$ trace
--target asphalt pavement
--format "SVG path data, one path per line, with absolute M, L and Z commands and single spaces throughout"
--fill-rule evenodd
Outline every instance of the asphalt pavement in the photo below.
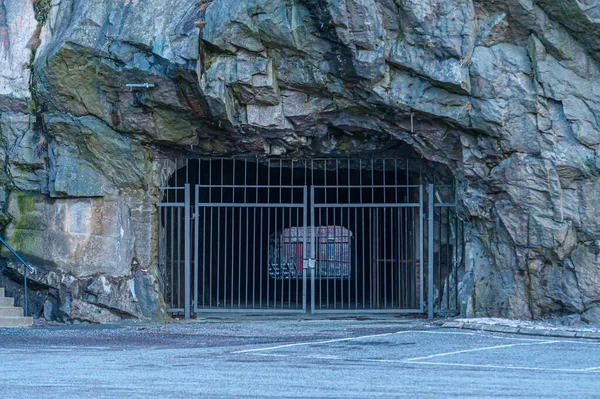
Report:
M 600 341 L 516 335 L 489 332 L 442 329 L 424 319 L 384 318 L 377 319 L 241 317 L 230 319 L 209 319 L 196 322 L 159 325 L 103 326 L 47 326 L 24 329 L 0 329 L 0 398 L 85 398 L 278 397 L 322 397 L 361 398 L 384 397 L 437 398 L 515 398 L 600 398 Z

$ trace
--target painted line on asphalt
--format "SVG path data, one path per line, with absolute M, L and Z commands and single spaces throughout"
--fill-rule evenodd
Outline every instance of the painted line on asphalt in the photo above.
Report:
M 318 341 L 311 341 L 296 343 L 280 345 L 269 347 L 265 347 L 249 349 L 231 352 L 231 353 L 236 354 L 248 353 L 266 351 L 285 348 L 301 346 L 306 346 L 317 345 L 340 342 L 374 338 L 393 335 L 398 334 L 403 334 L 408 333 L 413 331 L 400 331 L 398 332 L 377 334 L 355 337 L 351 337 Z
M 600 346 L 600 342 L 596 342 L 588 340 L 580 339 L 582 340 L 573 340 L 561 339 L 558 337 L 551 337 L 558 343 L 581 344 L 585 345 Z M 548 340 L 546 339 L 521 338 L 511 337 L 497 336 L 493 335 L 492 338 L 508 340 L 532 341 L 540 342 Z
M 497 369 L 516 370 L 538 371 L 553 372 L 571 372 L 575 373 L 590 372 L 595 369 L 571 369 L 549 368 L 528 367 L 524 366 L 504 366 L 500 365 L 480 364 L 457 363 L 441 362 L 431 362 L 409 361 L 405 361 L 402 363 L 411 364 L 429 365 L 440 366 L 462 367 L 475 368 Z
M 592 368 L 580 369 L 580 371 L 593 371 L 600 370 L 600 367 L 590 367 Z
M 414 330 L 416 331 L 411 331 L 409 332 L 418 333 L 430 334 L 449 335 L 468 335 L 473 336 L 471 335 L 476 335 L 476 333 L 466 332 L 460 332 L 440 331 L 434 331 L 418 330 Z
M 531 342 L 546 342 L 548 338 L 544 339 L 524 338 L 513 337 L 503 336 L 499 336 L 491 335 L 490 338 L 506 340 L 524 341 Z M 558 342 L 568 342 L 566 341 L 561 341 L 555 340 Z
M 407 362 L 424 360 L 434 358 L 474 352 L 491 350 L 500 349 L 519 346 L 528 346 L 535 345 L 550 344 L 560 342 L 558 341 L 544 341 L 542 342 L 520 343 L 501 345 L 479 348 L 468 349 L 450 352 L 441 353 L 420 357 L 405 359 Z
M 458 367 L 487 369 L 514 370 L 553 372 L 586 373 L 595 373 L 600 372 L 600 367 L 581 369 L 547 368 L 520 366 L 511 366 L 484 364 L 456 363 L 444 362 L 435 362 L 415 361 L 403 360 L 383 359 L 361 358 L 352 358 L 329 355 L 287 355 L 263 353 L 253 353 L 254 356 L 273 357 L 292 357 L 296 359 L 332 360 L 359 363 L 373 363 L 396 364 L 419 365 Z

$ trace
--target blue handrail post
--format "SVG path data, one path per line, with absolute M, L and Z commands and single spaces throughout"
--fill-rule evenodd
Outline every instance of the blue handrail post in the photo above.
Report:
M 27 268 L 24 267 L 23 270 L 24 268 L 24 316 L 27 317 L 28 315 L 28 305 L 27 286 Z

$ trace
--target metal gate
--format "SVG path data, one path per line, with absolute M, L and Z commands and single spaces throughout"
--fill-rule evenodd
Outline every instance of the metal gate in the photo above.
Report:
M 163 194 L 163 201 L 157 204 L 158 209 L 159 229 L 158 239 L 159 243 L 158 261 L 160 276 L 160 283 L 168 313 L 184 313 L 186 319 L 190 318 L 190 280 L 191 244 L 192 238 L 190 234 L 191 216 L 190 185 L 186 183 L 184 187 L 160 187 Z
M 311 276 L 311 311 L 315 313 L 368 312 L 422 313 L 424 308 L 422 263 L 423 265 L 423 191 L 420 185 L 364 185 L 360 186 L 341 186 L 311 187 L 311 252 L 316 266 Z
M 405 184 L 398 184 L 397 171 L 391 185 L 386 179 L 386 160 L 380 168 L 371 160 L 368 176 L 352 177 L 351 160 L 347 161 L 347 177 L 341 177 L 339 160 L 333 168 L 325 161 L 321 168 L 305 168 L 302 180 L 283 173 L 281 163 L 278 178 L 259 177 L 259 160 L 253 170 L 244 159 L 243 169 L 237 168 L 234 160 L 228 167 L 221 161 L 218 175 L 210 162 L 208 176 L 202 177 L 198 163 L 198 178 L 193 180 L 186 161 L 185 184 L 174 187 L 162 187 L 163 200 L 159 205 L 159 264 L 163 294 L 169 313 L 183 313 L 187 319 L 192 313 L 225 312 L 260 313 L 327 313 L 426 313 L 431 317 L 435 314 L 456 313 L 459 307 L 458 296 L 459 270 L 462 266 L 462 225 L 455 211 L 454 185 L 410 184 L 407 162 Z M 383 179 L 377 180 L 374 170 L 383 171 Z M 324 174 L 322 179 L 315 177 L 316 172 Z
M 456 212 L 456 189 L 455 185 L 429 184 L 427 188 L 428 196 L 428 219 L 427 238 L 426 242 L 428 255 L 427 288 L 427 300 L 428 306 L 427 313 L 430 318 L 436 315 L 455 315 L 459 313 L 460 309 L 459 297 L 460 271 L 464 269 L 464 247 L 463 224 Z
M 268 186 L 250 185 L 231 186 L 223 185 L 196 185 L 194 273 L 194 312 L 278 312 L 293 313 L 306 311 L 306 286 L 307 268 L 303 268 L 303 260 L 307 258 L 307 233 L 306 229 L 307 207 L 307 187 L 272 185 Z

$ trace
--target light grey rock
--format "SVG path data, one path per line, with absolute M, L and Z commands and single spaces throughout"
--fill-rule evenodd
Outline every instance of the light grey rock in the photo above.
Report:
M 388 61 L 399 65 L 446 87 L 468 94 L 471 88 L 468 67 L 472 54 L 476 36 L 473 5 L 470 0 L 460 1 L 453 3 L 446 3 L 433 0 L 422 1 L 404 0 L 399 3 L 402 35 L 396 44 L 392 44 L 388 51 Z
M 0 161 L 3 165 L 3 170 L 0 175 L 5 174 L 2 180 L 10 179 L 17 189 L 26 190 L 39 190 L 46 193 L 47 175 L 45 145 L 46 140 L 41 133 L 33 127 L 34 116 L 21 113 L 5 112 L 0 117 L 0 130 L 2 134 L 2 141 L 0 145 L 3 153 L 0 157 Z
M 4 0 L 0 9 L 0 112 L 14 111 L 27 112 L 30 99 L 29 85 L 30 77 L 30 70 L 27 66 L 31 56 L 31 49 L 26 45 L 34 34 L 37 24 L 35 19 L 32 0 Z
M 58 158 L 53 165 L 56 171 L 52 179 L 54 184 L 50 187 L 50 196 L 55 197 L 99 197 L 104 195 L 104 191 L 103 187 L 106 183 L 103 177 L 99 174 L 85 161 L 77 158 L 63 156 Z
M 587 306 L 600 302 L 600 274 L 598 273 L 600 268 L 600 241 L 596 241 L 581 245 L 573 251 L 570 257 L 570 261 L 577 278 L 577 287 L 582 295 L 583 303 Z
M 600 307 L 596 306 L 593 307 L 585 311 L 581 316 L 581 320 L 587 323 L 592 324 L 600 325 Z

